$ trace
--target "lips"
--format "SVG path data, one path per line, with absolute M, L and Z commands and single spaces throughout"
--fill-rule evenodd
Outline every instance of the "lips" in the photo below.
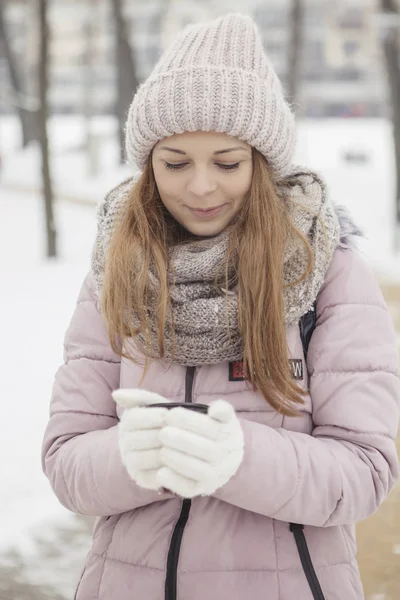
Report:
M 219 214 L 225 205 L 226 204 L 224 204 L 217 207 L 206 209 L 200 209 L 190 208 L 190 210 L 195 217 L 202 219 L 211 218 Z

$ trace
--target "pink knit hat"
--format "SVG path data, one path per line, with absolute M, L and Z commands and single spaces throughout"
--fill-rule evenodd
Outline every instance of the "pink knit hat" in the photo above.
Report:
M 251 18 L 238 14 L 228 14 L 209 23 L 187 26 L 163 55 L 146 81 L 139 87 L 131 105 L 126 125 L 126 147 L 128 160 L 142 171 L 155 144 L 165 137 L 189 131 L 208 131 L 223 132 L 247 142 L 263 154 L 278 176 L 284 176 L 290 169 L 295 146 L 295 128 L 294 117 L 285 99 L 280 81 L 264 51 L 259 32 Z

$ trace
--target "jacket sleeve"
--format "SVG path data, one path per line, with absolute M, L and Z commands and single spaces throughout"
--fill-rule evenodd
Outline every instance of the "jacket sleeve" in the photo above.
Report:
M 68 509 L 77 513 L 96 516 L 117 514 L 170 497 L 167 493 L 160 494 L 139 487 L 132 481 L 123 465 L 119 455 L 116 407 L 110 392 L 119 387 L 120 375 L 120 359 L 111 349 L 95 295 L 93 278 L 90 273 L 85 280 L 78 299 L 76 308 L 65 337 L 64 362 L 56 374 L 50 409 L 50 418 L 45 432 L 42 451 L 42 461 L 43 469 L 59 501 Z
M 284 521 L 320 527 L 355 523 L 368 517 L 376 511 L 393 487 L 398 477 L 398 461 L 395 443 L 399 414 L 400 386 L 398 375 L 398 358 L 394 328 L 379 288 L 364 260 L 352 249 L 338 249 L 318 298 L 317 325 L 311 340 L 308 357 L 313 424 L 311 435 L 267 426 L 242 420 L 245 440 L 245 455 L 241 466 L 235 476 L 214 495 L 220 499 L 248 510 Z

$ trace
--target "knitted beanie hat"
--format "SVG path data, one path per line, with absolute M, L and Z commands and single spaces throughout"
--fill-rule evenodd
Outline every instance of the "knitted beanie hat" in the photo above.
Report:
M 126 125 L 126 146 L 128 161 L 143 169 L 155 144 L 165 137 L 186 132 L 201 131 L 223 132 L 246 142 L 263 154 L 276 174 L 281 177 L 289 172 L 295 146 L 295 130 L 294 117 L 288 104 L 285 100 L 280 80 L 265 53 L 257 27 L 251 18 L 238 14 L 228 14 L 209 23 L 187 26 L 163 55 L 148 78 L 138 89 L 130 108 Z

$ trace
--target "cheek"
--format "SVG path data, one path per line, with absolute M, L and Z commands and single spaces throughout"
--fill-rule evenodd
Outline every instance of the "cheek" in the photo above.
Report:
M 165 186 L 161 187 L 158 187 L 159 194 L 162 202 L 169 209 L 173 209 L 178 206 L 179 202 L 179 193 L 176 186 Z
M 173 203 L 179 194 L 179 185 L 177 185 L 177 181 L 172 179 L 171 175 L 163 167 L 153 166 L 154 177 L 160 197 L 164 204 Z
M 225 186 L 225 192 L 227 196 L 237 201 L 242 202 L 249 191 L 251 186 L 252 178 L 252 170 L 250 170 L 245 173 L 238 173 L 237 177 L 232 177 L 232 179 L 227 182 Z

